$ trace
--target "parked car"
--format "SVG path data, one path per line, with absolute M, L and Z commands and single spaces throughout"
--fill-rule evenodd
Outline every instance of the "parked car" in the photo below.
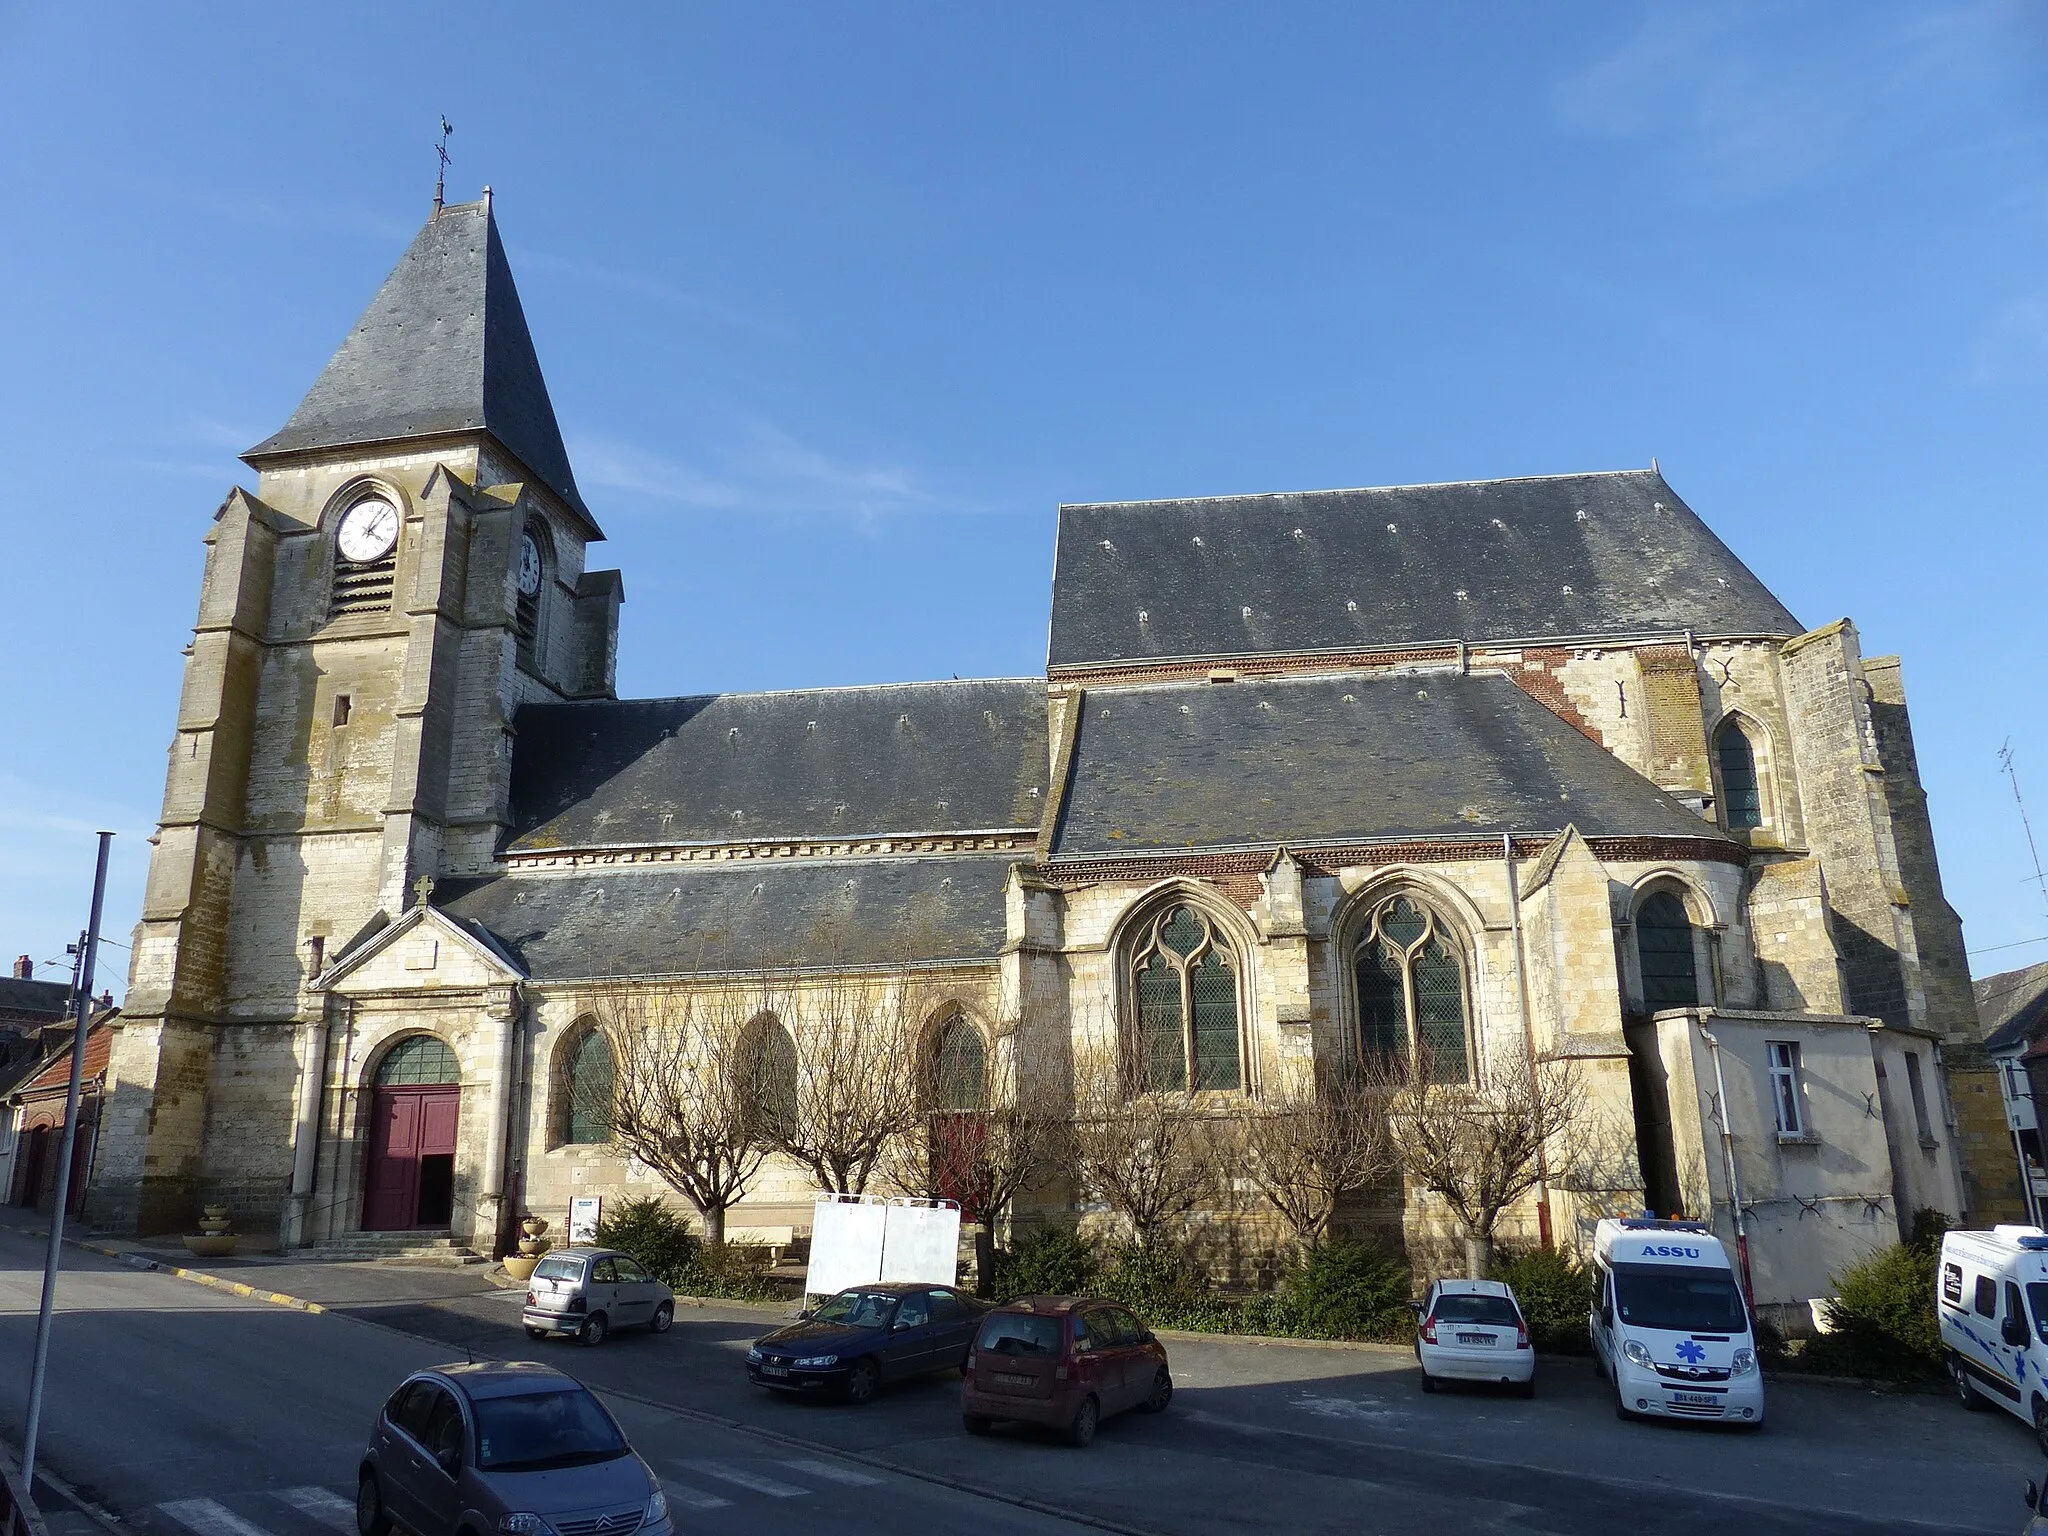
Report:
M 1441 1381 L 1454 1380 L 1505 1385 L 1527 1398 L 1535 1392 L 1535 1358 L 1525 1318 L 1511 1288 L 1501 1281 L 1446 1279 L 1433 1282 L 1423 1300 L 1417 1303 L 1418 1329 L 1415 1346 L 1424 1392 L 1434 1392 Z
M 495 1531 L 514 1536 L 541 1536 L 568 1530 L 635 1532 L 635 1536 L 669 1536 L 671 1529 L 661 1485 L 600 1401 L 578 1381 L 545 1365 L 493 1362 L 446 1366 L 412 1375 L 393 1393 L 379 1414 L 358 1468 L 357 1523 L 362 1536 L 387 1536 L 395 1523 L 413 1532 Z
M 1157 1414 L 1168 1406 L 1174 1391 L 1166 1348 L 1131 1312 L 1116 1303 L 1088 1298 L 1038 1296 L 1019 1299 L 992 1310 L 983 1321 L 966 1366 L 962 1395 L 962 1421 L 969 1434 L 987 1434 L 997 1420 L 1013 1420 L 1057 1428 L 1075 1446 L 1089 1445 L 1101 1421 L 1133 1407 Z
M 844 1290 L 802 1314 L 798 1321 L 761 1337 L 747 1353 L 748 1378 L 756 1385 L 785 1392 L 840 1395 L 857 1404 L 869 1401 L 883 1384 L 935 1371 L 961 1368 L 986 1305 L 951 1287 L 906 1283 L 879 1283 Z
M 2022 1536 L 2044 1536 L 2048 1531 L 2048 1506 L 2048 1494 L 2030 1478 L 2026 1485 L 2025 1493 L 2027 1506 L 2029 1510 L 2029 1519 L 2022 1532 Z
M 1994 1402 L 2032 1425 L 2044 1451 L 2048 1451 L 2048 1399 L 2042 1386 L 2048 1366 L 2048 1234 L 2034 1226 L 2000 1225 L 1989 1231 L 1952 1231 L 1944 1234 L 1935 1297 L 1939 1331 L 1954 1389 L 1965 1408 L 1977 1409 Z
M 541 1259 L 530 1278 L 521 1319 L 529 1336 L 537 1339 L 556 1334 L 571 1334 L 588 1347 L 600 1344 L 615 1328 L 641 1326 L 656 1334 L 666 1332 L 674 1320 L 674 1292 L 629 1255 L 615 1250 L 590 1247 L 570 1247 L 551 1252 Z
M 1718 1420 L 1754 1430 L 1763 1427 L 1765 1398 L 1749 1307 L 1723 1244 L 1701 1222 L 1603 1218 L 1596 1225 L 1594 1243 L 1594 1297 L 1588 1324 L 1595 1367 L 1614 1384 L 1616 1416 L 1626 1420 L 1649 1416 Z

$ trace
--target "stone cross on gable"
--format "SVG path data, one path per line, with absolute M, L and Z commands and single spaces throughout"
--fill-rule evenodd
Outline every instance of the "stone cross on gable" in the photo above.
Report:
M 423 907 L 428 905 L 435 883 L 434 878 L 430 875 L 422 875 L 414 883 L 414 890 L 416 898 L 416 905 Z

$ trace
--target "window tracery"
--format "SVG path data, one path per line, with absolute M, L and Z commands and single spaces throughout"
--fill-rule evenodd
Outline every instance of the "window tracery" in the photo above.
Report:
M 1353 952 L 1361 1054 L 1368 1060 L 1388 1065 L 1418 1063 L 1434 1081 L 1461 1082 L 1470 1080 L 1471 1055 L 1465 974 L 1456 936 L 1432 909 L 1404 894 L 1386 900 L 1374 910 Z
M 1230 941 L 1195 906 L 1176 904 L 1167 907 L 1142 926 L 1131 949 L 1127 981 L 1135 1025 L 1133 1076 L 1140 1091 L 1238 1090 L 1243 1081 L 1239 1019 L 1239 971 Z

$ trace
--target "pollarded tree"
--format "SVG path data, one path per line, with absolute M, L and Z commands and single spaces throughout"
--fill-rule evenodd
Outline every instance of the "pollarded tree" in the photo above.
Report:
M 913 977 L 880 978 L 840 971 L 789 985 L 782 994 L 783 1020 L 791 1027 L 797 1066 L 786 1109 L 772 1129 L 773 1145 L 807 1170 L 821 1193 L 865 1194 L 892 1144 L 916 1128 L 922 1111 L 916 1067 L 917 1025 L 928 990 Z
M 1398 1174 L 1401 1165 L 1388 1126 L 1388 1092 L 1355 1067 L 1333 1069 L 1320 1080 L 1304 1074 L 1268 1088 L 1230 1130 L 1231 1172 L 1250 1183 L 1287 1225 L 1298 1243 L 1310 1249 L 1327 1239 L 1333 1219 L 1343 1203 Z
M 1224 1143 L 1218 1121 L 1200 1095 L 1186 1088 L 1146 1089 L 1146 1062 L 1132 1031 L 1116 1030 L 1107 1041 L 1097 1040 L 1076 1048 L 1070 1152 L 1075 1176 L 1083 1194 L 1108 1206 L 1123 1220 L 1139 1247 L 1155 1251 L 1191 1215 L 1213 1201 L 1220 1192 L 1219 1166 Z

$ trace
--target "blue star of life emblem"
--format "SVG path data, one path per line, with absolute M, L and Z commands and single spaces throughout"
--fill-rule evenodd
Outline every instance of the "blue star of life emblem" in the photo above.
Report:
M 1705 1359 L 1706 1351 L 1696 1340 L 1688 1339 L 1676 1346 L 1676 1353 L 1681 1360 L 1688 1364 L 1697 1365 Z

